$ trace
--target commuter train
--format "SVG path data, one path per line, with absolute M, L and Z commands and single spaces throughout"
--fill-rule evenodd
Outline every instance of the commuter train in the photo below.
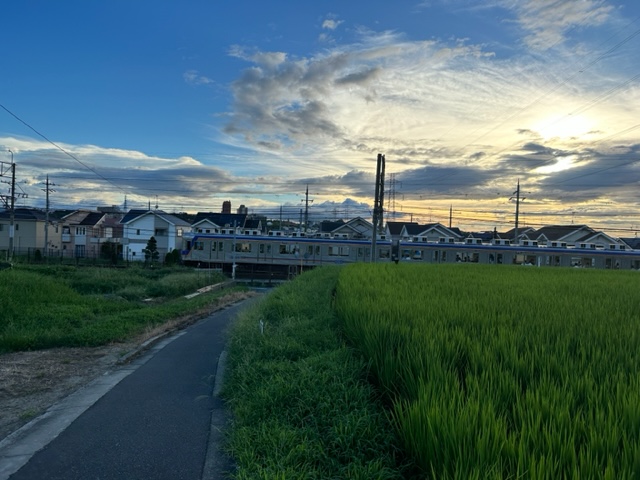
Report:
M 372 261 L 371 253 L 372 243 L 370 239 L 356 239 L 345 236 L 308 237 L 301 233 L 287 234 L 280 232 L 270 232 L 267 236 L 256 230 L 234 234 L 228 231 L 218 234 L 195 234 L 183 256 L 184 264 L 205 268 L 215 268 L 233 276 L 257 279 L 288 279 L 304 270 L 320 265 L 341 264 Z M 517 245 L 511 245 L 508 240 L 494 240 L 488 244 L 477 238 L 467 238 L 462 243 L 452 238 L 440 238 L 436 241 L 418 237 L 393 242 L 383 236 L 376 241 L 376 262 L 449 263 L 515 264 L 540 266 L 640 270 L 640 251 L 627 249 L 624 245 L 613 244 L 606 248 L 593 244 L 579 244 L 575 247 L 559 242 L 552 242 L 548 245 L 540 246 L 534 241 L 524 241 Z

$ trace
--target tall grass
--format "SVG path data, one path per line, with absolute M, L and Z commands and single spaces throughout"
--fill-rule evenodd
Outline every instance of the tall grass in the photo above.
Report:
M 334 267 L 323 267 L 307 273 L 270 293 L 260 305 L 241 316 L 232 333 L 229 349 L 230 373 L 224 388 L 224 395 L 233 412 L 233 427 L 229 436 L 228 449 L 238 465 L 232 478 L 241 479 L 398 479 L 403 478 L 402 457 L 387 415 L 376 399 L 376 394 L 366 380 L 367 364 L 353 355 L 338 337 L 336 318 L 332 308 L 332 296 L 339 270 Z
M 200 308 L 215 301 L 212 295 L 187 300 L 179 296 L 205 285 L 211 280 L 186 269 L 182 271 L 168 270 L 154 280 L 147 278 L 142 270 L 116 270 L 96 268 L 50 267 L 37 268 L 4 270 L 0 272 L 0 297 L 2 304 L 0 311 L 0 353 L 14 351 L 66 346 L 94 346 L 127 339 L 149 327 Z M 163 301 L 147 304 L 139 301 L 150 296 L 162 296 Z
M 475 266 L 353 265 L 343 271 L 338 284 L 336 305 L 347 337 L 370 360 L 375 381 L 392 406 L 398 431 L 406 448 L 427 474 L 440 478 L 638 478 L 640 471 L 640 318 L 639 278 L 635 272 L 499 268 Z

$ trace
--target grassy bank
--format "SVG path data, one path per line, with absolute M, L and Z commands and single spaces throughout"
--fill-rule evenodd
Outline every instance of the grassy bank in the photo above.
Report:
M 373 390 L 366 380 L 368 372 L 366 362 L 354 356 L 338 335 L 338 323 L 332 307 L 332 295 L 340 270 L 334 267 L 324 267 L 305 274 L 269 294 L 261 304 L 240 318 L 232 335 L 229 350 L 230 373 L 225 386 L 225 396 L 233 412 L 234 426 L 230 434 L 228 449 L 237 462 L 236 479 L 380 479 L 398 479 L 406 477 L 392 427 Z
M 216 301 L 216 293 L 203 295 L 187 300 L 182 296 L 208 284 L 217 283 L 224 280 L 222 275 L 179 268 L 155 269 L 132 268 L 128 269 L 81 268 L 57 266 L 16 268 L 0 271 L 0 297 L 2 301 L 0 312 L 0 353 L 14 351 L 67 346 L 95 346 L 126 339 L 147 329 L 184 314 L 206 308 Z

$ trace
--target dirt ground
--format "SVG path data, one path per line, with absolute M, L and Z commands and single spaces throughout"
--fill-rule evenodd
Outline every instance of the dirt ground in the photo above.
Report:
M 163 333 L 183 328 L 209 315 L 212 311 L 204 311 L 179 318 L 153 329 L 128 342 L 99 347 L 77 348 L 60 348 L 37 351 L 19 352 L 0 355 L 0 441 L 8 435 L 47 410 L 50 406 L 97 377 L 118 366 L 118 362 L 127 354 L 135 350 L 145 341 Z M 227 295 L 220 306 L 231 304 L 253 295 L 252 291 Z

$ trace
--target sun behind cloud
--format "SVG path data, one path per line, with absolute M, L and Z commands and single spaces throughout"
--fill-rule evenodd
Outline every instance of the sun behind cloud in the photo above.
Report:
M 533 129 L 545 140 L 550 140 L 554 139 L 561 140 L 571 140 L 580 139 L 584 140 L 589 134 L 598 128 L 594 119 L 581 115 L 551 115 L 538 123 Z

